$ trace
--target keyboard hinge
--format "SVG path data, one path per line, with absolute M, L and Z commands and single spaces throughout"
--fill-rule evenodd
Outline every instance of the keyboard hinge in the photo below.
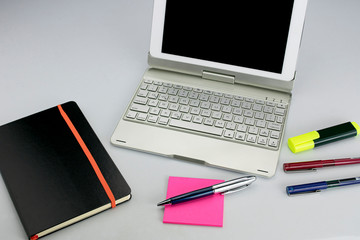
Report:
M 228 75 L 216 73 L 213 72 L 203 71 L 202 78 L 222 82 L 233 84 L 235 83 L 235 76 Z

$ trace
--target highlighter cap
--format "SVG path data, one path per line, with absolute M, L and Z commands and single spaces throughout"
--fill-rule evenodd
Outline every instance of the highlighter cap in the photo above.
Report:
M 315 146 L 315 144 L 313 140 L 318 139 L 320 136 L 318 132 L 314 131 L 294 137 L 288 139 L 288 145 L 290 149 L 293 153 L 296 153 L 314 148 Z
M 355 122 L 351 122 L 352 126 L 353 125 L 357 132 L 357 136 L 358 135 L 360 134 L 360 126 Z

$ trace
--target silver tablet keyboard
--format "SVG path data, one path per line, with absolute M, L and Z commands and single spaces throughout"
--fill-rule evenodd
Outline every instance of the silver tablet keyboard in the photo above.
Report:
M 144 80 L 125 115 L 125 120 L 135 121 L 172 129 L 188 131 L 221 139 L 263 147 L 276 150 L 279 146 L 287 109 L 287 104 L 271 102 L 244 97 L 226 94 L 207 90 L 149 80 Z

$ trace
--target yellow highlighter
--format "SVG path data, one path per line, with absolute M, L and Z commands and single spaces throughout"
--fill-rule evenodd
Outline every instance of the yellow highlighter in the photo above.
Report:
M 290 149 L 293 153 L 296 153 L 311 149 L 320 146 L 333 142 L 347 138 L 356 136 L 360 134 L 360 128 L 358 124 L 354 122 L 347 122 L 342 124 L 341 124 L 320 130 L 314 131 L 294 137 L 288 139 L 288 145 Z

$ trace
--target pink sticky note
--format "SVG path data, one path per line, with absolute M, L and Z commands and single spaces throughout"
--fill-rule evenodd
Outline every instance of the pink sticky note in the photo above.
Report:
M 166 205 L 165 208 L 163 222 L 166 223 L 195 225 L 212 226 L 223 227 L 224 196 L 219 194 L 215 194 L 210 196 L 209 196 L 186 202 L 172 205 Z M 222 180 L 176 177 L 169 177 L 167 193 L 166 198 L 168 198 L 191 191 L 206 187 L 225 181 Z

